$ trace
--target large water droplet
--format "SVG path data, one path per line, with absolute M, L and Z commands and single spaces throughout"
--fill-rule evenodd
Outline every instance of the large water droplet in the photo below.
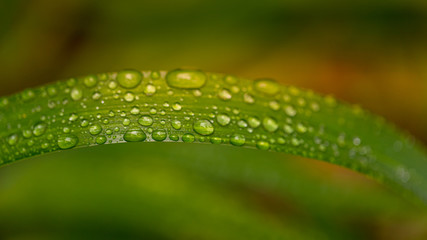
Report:
M 63 135 L 59 137 L 57 143 L 59 148 L 64 150 L 66 149 L 70 149 L 76 146 L 77 145 L 79 140 L 78 137 L 75 136 L 70 134 L 66 134 L 68 135 Z
M 176 119 L 174 120 L 172 120 L 171 124 L 173 128 L 177 130 L 181 129 L 182 125 L 181 121 L 180 121 Z
M 138 127 L 136 127 L 129 129 L 124 135 L 124 140 L 128 142 L 140 142 L 145 140 L 146 139 L 146 135 L 142 130 L 142 129 Z
M 124 88 L 131 89 L 136 87 L 141 83 L 142 79 L 142 75 L 139 71 L 133 70 L 122 70 L 124 71 L 120 71 L 117 75 L 117 80 L 121 87 L 122 86 Z
M 195 132 L 201 135 L 208 136 L 206 135 L 211 135 L 214 131 L 214 127 L 210 121 L 206 120 L 198 120 L 193 124 L 193 128 Z
M 206 74 L 201 71 L 197 70 L 187 70 L 177 69 L 167 73 L 166 77 L 166 81 L 169 86 L 174 88 L 189 89 L 195 89 L 200 88 L 204 86 L 206 82 Z
M 254 81 L 254 89 L 263 94 L 272 96 L 278 93 L 280 90 L 278 83 L 276 81 L 269 79 L 261 79 Z
M 261 150 L 268 150 L 270 148 L 270 144 L 266 141 L 259 141 L 256 143 L 256 147 Z

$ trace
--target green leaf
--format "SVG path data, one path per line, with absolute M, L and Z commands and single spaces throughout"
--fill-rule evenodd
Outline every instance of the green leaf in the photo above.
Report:
M 62 81 L 39 88 L 26 90 L 18 94 L 0 99 L 0 147 L 1 165 L 41 154 L 78 147 L 127 142 L 190 142 L 224 144 L 281 152 L 322 160 L 346 167 L 370 176 L 409 197 L 416 196 L 427 204 L 427 159 L 425 150 L 410 137 L 400 133 L 381 118 L 374 116 L 358 107 L 339 102 L 330 96 L 321 96 L 309 91 L 290 86 L 283 86 L 270 79 L 248 80 L 226 75 L 189 70 L 176 70 L 168 72 L 124 70 L 118 73 L 105 73 Z

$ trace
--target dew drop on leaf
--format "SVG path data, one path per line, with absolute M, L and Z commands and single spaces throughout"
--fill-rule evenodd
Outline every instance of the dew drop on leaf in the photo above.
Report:
M 261 79 L 254 81 L 254 89 L 259 92 L 266 95 L 272 96 L 276 95 L 279 91 L 280 89 L 278 84 L 276 81 L 269 79 Z
M 134 127 L 130 129 L 124 134 L 124 140 L 128 142 L 140 142 L 145 140 L 146 139 L 146 135 L 142 130 L 142 129 L 138 127 Z
M 70 134 L 66 134 L 68 135 L 63 135 L 59 137 L 57 143 L 58 143 L 58 147 L 63 150 L 68 149 L 74 148 L 78 143 L 79 138 L 75 136 Z
M 211 135 L 214 131 L 214 127 L 210 121 L 206 120 L 198 120 L 194 122 L 193 127 L 194 131 L 199 134 L 204 136 Z
M 117 80 L 120 86 L 127 89 L 131 89 L 136 87 L 140 84 L 142 80 L 142 76 L 141 72 L 134 70 L 122 70 L 124 71 L 120 71 L 117 75 Z
M 177 69 L 167 73 L 166 78 L 166 82 L 169 86 L 173 88 L 188 89 L 195 89 L 200 88 L 204 86 L 206 82 L 206 75 L 204 72 L 197 70 L 187 70 Z

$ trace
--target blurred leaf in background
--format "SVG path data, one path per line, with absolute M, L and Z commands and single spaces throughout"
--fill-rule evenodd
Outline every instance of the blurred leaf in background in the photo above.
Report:
M 62 78 L 99 72 L 114 71 L 124 68 L 149 69 L 172 69 L 178 67 L 195 67 L 208 71 L 228 73 L 250 78 L 269 77 L 284 83 L 312 89 L 360 105 L 384 117 L 427 143 L 427 9 L 427 3 L 421 0 L 397 1 L 316 1 L 312 0 L 264 1 L 170 1 L 125 1 L 39 0 L 35 1 L 1 0 L 0 5 L 0 94 L 4 95 Z M 141 144 L 145 146 L 109 146 L 50 155 L 0 169 L 1 237 L 13 239 L 79 238 L 136 238 L 149 235 L 159 239 L 264 239 L 268 237 L 310 238 L 421 239 L 426 236 L 426 214 L 370 180 L 349 171 L 323 163 L 284 155 L 223 147 Z

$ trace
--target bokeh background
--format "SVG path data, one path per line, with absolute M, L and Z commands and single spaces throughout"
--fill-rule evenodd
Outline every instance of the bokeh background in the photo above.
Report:
M 412 135 L 424 145 L 427 141 L 427 2 L 420 0 L 382 0 L 334 1 L 296 0 L 234 1 L 162 0 L 156 1 L 0 0 L 0 95 L 8 95 L 27 88 L 69 77 L 128 68 L 168 70 L 180 67 L 193 67 L 214 72 L 229 73 L 248 78 L 269 77 L 283 83 L 311 89 L 324 94 L 332 94 L 345 101 L 358 104 L 387 119 Z M 7 239 L 64 239 L 123 238 L 130 239 L 148 237 L 158 239 L 278 239 L 282 236 L 308 238 L 427 239 L 427 213 L 369 179 L 347 170 L 312 160 L 271 153 L 214 146 L 185 146 L 173 144 L 126 144 L 73 151 L 40 157 L 0 169 L 0 237 Z

